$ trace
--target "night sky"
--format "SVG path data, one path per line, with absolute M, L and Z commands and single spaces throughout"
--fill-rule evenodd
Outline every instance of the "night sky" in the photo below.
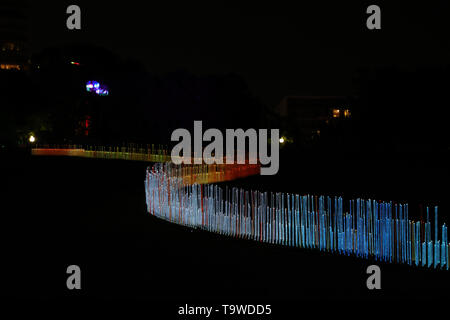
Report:
M 246 2 L 245 7 L 239 2 L 165 2 L 159 5 L 154 1 L 60 1 L 54 3 L 47 1 L 33 1 L 31 11 L 32 49 L 35 53 L 46 47 L 78 43 L 95 44 L 109 49 L 124 59 L 130 58 L 141 61 L 150 72 L 158 74 L 183 69 L 196 74 L 237 73 L 245 77 L 253 93 L 267 104 L 277 104 L 284 95 L 353 95 L 352 79 L 358 69 L 376 66 L 398 66 L 410 69 L 423 66 L 447 66 L 450 54 L 448 38 L 448 1 L 435 1 L 427 6 L 409 3 L 384 4 L 380 2 L 336 3 L 329 1 L 314 1 L 314 6 L 303 1 L 289 2 Z M 66 7 L 71 4 L 78 4 L 82 11 L 82 31 L 71 31 L 66 28 Z M 366 26 L 366 7 L 371 4 L 380 5 L 382 16 L 382 30 L 368 30 Z

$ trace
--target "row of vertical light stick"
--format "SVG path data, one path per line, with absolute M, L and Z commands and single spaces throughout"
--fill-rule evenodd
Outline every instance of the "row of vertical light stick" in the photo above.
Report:
M 408 204 L 395 204 L 388 202 L 361 199 L 349 200 L 348 210 L 344 210 L 344 201 L 342 197 L 303 195 L 249 191 L 239 188 L 224 187 L 214 184 L 206 184 L 192 183 L 192 166 L 177 166 L 170 163 L 158 163 L 147 169 L 145 184 L 147 209 L 150 214 L 177 224 L 230 236 L 283 245 L 314 249 L 380 261 L 443 269 L 449 269 L 449 247 L 446 224 L 438 225 L 438 208 L 434 207 L 434 229 L 429 218 L 429 211 L 427 207 L 427 220 L 414 222 L 408 217 Z

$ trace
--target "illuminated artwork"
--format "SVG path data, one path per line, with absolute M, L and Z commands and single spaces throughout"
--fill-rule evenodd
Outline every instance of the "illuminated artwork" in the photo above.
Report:
M 229 236 L 276 244 L 306 248 L 386 262 L 401 263 L 418 266 L 448 269 L 449 247 L 446 224 L 438 225 L 438 208 L 434 206 L 434 229 L 427 210 L 427 220 L 423 222 L 411 220 L 408 215 L 408 204 L 401 204 L 365 199 L 354 199 L 344 203 L 343 197 L 337 197 L 250 191 L 239 188 L 218 186 L 213 184 L 205 185 L 187 183 L 189 174 L 183 167 L 167 163 L 159 163 L 147 169 L 145 184 L 147 211 L 151 214 L 174 223 L 209 231 Z M 196 170 L 195 175 L 202 174 Z
M 260 166 L 247 164 L 175 165 L 171 162 L 167 150 L 154 148 L 146 149 L 119 147 L 99 147 L 75 148 L 55 148 L 32 148 L 32 155 L 58 155 L 110 159 L 138 160 L 156 162 L 153 166 L 147 168 L 145 183 L 145 192 L 147 211 L 152 215 L 170 222 L 233 237 L 302 248 L 316 249 L 322 251 L 392 263 L 398 263 L 438 269 L 449 270 L 449 247 L 446 223 L 439 225 L 438 216 L 438 207 L 428 208 L 425 222 L 410 220 L 408 204 L 357 198 L 347 201 L 340 197 L 250 191 L 240 188 L 217 185 L 217 183 L 259 174 Z

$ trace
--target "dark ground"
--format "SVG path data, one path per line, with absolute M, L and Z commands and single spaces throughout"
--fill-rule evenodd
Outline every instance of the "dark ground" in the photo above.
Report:
M 146 213 L 144 194 L 145 163 L 115 160 L 103 160 L 51 157 L 33 157 L 23 154 L 3 154 L 2 180 L 7 187 L 2 206 L 1 240 L 2 246 L 2 279 L 1 295 L 16 298 L 46 298 L 92 300 L 108 298 L 153 300 L 151 304 L 175 313 L 178 305 L 197 302 L 222 304 L 232 302 L 274 304 L 283 303 L 285 309 L 273 310 L 274 314 L 291 311 L 309 299 L 333 299 L 377 301 L 383 299 L 449 299 L 450 272 L 379 263 L 382 273 L 382 291 L 369 291 L 366 287 L 366 267 L 372 263 L 366 260 L 234 239 L 189 229 L 162 221 Z M 373 182 L 365 180 L 362 174 L 347 172 L 342 195 L 352 195 L 356 189 L 371 195 L 379 191 L 381 198 L 397 195 L 397 199 L 406 198 L 408 189 L 411 199 L 423 192 L 423 199 L 444 202 L 447 189 L 438 188 L 438 183 L 448 181 L 449 169 L 431 167 L 418 160 L 421 165 L 399 166 L 398 179 L 391 177 L 383 184 L 375 182 L 384 180 L 382 173 L 373 170 Z M 279 177 L 256 177 L 230 183 L 236 185 L 243 184 L 281 191 L 291 186 L 291 191 L 329 192 L 338 191 L 340 174 L 330 174 L 325 168 L 319 175 L 316 171 L 302 170 L 302 183 L 292 183 L 296 176 L 281 169 Z M 82 272 L 82 290 L 76 292 L 66 289 L 66 267 L 72 264 L 80 265 Z M 416 178 L 407 178 L 414 169 Z M 287 168 L 285 160 L 281 167 Z M 413 168 L 422 167 L 420 172 Z

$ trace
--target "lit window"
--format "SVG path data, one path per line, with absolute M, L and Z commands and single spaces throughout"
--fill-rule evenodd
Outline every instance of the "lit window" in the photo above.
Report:
M 4 43 L 2 47 L 2 51 L 13 51 L 18 49 L 18 47 L 13 43 L 7 42 L 9 43 Z
M 349 109 L 345 109 L 344 112 L 344 117 L 346 118 L 350 118 L 351 116 L 351 111 Z
M 0 69 L 3 70 L 21 70 L 21 65 L 13 64 L 0 64 Z
M 339 118 L 340 116 L 340 109 L 333 109 L 332 113 L 332 117 L 335 118 Z

